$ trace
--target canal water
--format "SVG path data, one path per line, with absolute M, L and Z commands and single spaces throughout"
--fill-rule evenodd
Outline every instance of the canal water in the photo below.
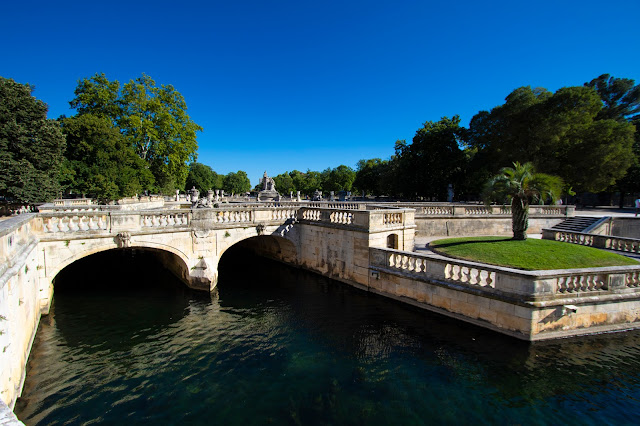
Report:
M 222 258 L 218 294 L 213 296 L 189 291 L 144 252 L 114 251 L 85 259 L 62 273 L 56 281 L 56 293 L 51 314 L 42 320 L 31 354 L 24 391 L 14 411 L 26 425 L 81 424 L 130 424 L 313 425 L 522 424 L 527 425 L 588 424 L 637 424 L 640 411 L 640 332 L 631 332 L 530 344 L 371 294 L 319 276 L 232 250 Z

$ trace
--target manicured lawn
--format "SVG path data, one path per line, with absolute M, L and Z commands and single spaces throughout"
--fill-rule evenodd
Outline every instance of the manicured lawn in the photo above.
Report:
M 566 269 L 611 266 L 632 265 L 638 265 L 638 262 L 633 259 L 620 255 L 589 247 L 555 241 L 534 239 L 528 239 L 524 241 L 516 241 L 506 237 L 469 237 L 465 238 L 444 239 L 431 242 L 430 247 L 436 252 L 447 256 L 489 264 L 528 270 Z

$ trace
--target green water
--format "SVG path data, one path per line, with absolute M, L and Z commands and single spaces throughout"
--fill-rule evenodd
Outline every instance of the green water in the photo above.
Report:
M 637 424 L 640 411 L 640 333 L 634 332 L 530 344 L 375 296 L 300 270 L 231 252 L 222 259 L 218 296 L 190 292 L 148 256 L 126 252 L 115 252 L 92 257 L 74 266 L 80 269 L 58 277 L 52 314 L 42 320 L 30 358 L 24 391 L 14 412 L 26 425 L 75 424 L 198 424 L 242 425 L 257 424 L 307 425 L 516 424 Z

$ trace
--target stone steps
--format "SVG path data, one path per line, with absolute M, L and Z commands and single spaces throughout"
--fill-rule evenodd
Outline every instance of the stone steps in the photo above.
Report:
M 580 232 L 585 232 L 589 228 L 604 218 L 599 217 L 583 216 L 576 216 L 567 219 L 549 229 L 557 231 Z

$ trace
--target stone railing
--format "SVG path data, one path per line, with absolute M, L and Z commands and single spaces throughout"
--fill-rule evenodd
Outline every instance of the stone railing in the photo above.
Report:
M 410 275 L 413 279 L 444 283 L 512 296 L 525 300 L 542 300 L 583 295 L 627 291 L 640 288 L 640 265 L 565 270 L 531 271 L 520 270 L 483 264 L 433 255 L 427 255 L 390 249 L 370 248 L 370 265 L 371 269 L 406 275 Z
M 355 223 L 354 219 L 355 217 L 354 212 L 347 210 L 343 210 L 324 208 L 320 208 L 304 207 L 306 208 L 301 208 L 298 217 L 303 221 L 318 223 L 322 223 L 338 225 L 351 225 Z
M 329 224 L 333 226 L 347 226 L 351 228 L 357 228 L 374 232 L 400 228 L 415 227 L 414 217 L 414 213 L 412 209 L 402 209 L 396 208 L 384 210 L 364 210 L 360 208 L 356 210 L 343 209 L 323 208 L 301 207 L 298 212 L 298 221 L 316 224 Z
M 359 202 L 336 201 L 330 202 L 312 202 L 314 201 L 304 204 L 309 207 L 338 209 L 347 210 L 367 210 L 367 203 Z
M 389 203 L 389 206 L 415 209 L 417 217 L 484 217 L 507 216 L 511 216 L 511 207 L 508 205 L 493 205 L 487 206 L 480 204 L 473 204 L 469 205 L 450 203 L 452 204 L 429 203 Z M 531 205 L 529 208 L 529 216 L 532 217 L 540 216 L 544 217 L 553 216 L 573 216 L 575 211 L 575 206 L 539 205 Z
M 172 227 L 189 226 L 190 215 L 189 212 L 182 211 L 184 212 L 154 213 L 140 213 L 140 227 L 144 228 L 157 227 Z
M 91 199 L 87 198 L 81 198 L 77 199 L 56 199 L 53 201 L 53 205 L 56 206 L 82 206 L 91 205 L 93 204 Z
M 49 234 L 60 233 L 67 233 L 91 231 L 100 231 L 110 229 L 110 214 L 107 212 L 97 212 L 83 211 L 81 212 L 69 212 L 41 213 L 42 227 L 42 231 Z
M 321 224 L 373 231 L 383 231 L 415 226 L 413 210 L 396 208 L 384 210 L 358 210 L 288 206 L 276 207 L 258 207 L 243 205 L 231 205 L 220 208 L 188 209 L 173 208 L 125 211 L 90 211 L 70 212 L 50 211 L 37 215 L 43 233 L 48 239 L 65 238 L 73 233 L 75 239 L 83 235 L 123 232 L 146 232 L 156 230 L 174 228 L 181 231 L 192 226 L 192 221 L 196 220 L 196 228 L 212 228 L 232 226 L 243 226 L 264 223 L 283 223 L 293 220 L 315 224 Z
M 640 253 L 640 239 L 627 238 L 614 236 L 565 231 L 558 231 L 551 229 L 543 229 L 543 238 L 553 240 L 603 249 L 606 249 L 630 253 Z

